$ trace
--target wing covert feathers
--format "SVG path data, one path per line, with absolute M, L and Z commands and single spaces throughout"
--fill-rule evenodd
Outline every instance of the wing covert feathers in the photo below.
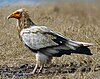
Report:
M 69 38 L 65 37 L 62 35 L 44 26 L 33 26 L 27 29 L 25 29 L 21 31 L 21 35 L 24 43 L 29 47 L 32 49 L 42 51 L 40 52 L 50 56 L 60 56 L 64 54 L 68 54 L 68 55 L 72 53 L 78 52 L 80 54 L 90 54 L 90 53 L 89 49 L 87 47 L 92 45 L 94 44 L 89 43 L 74 41 Z M 88 51 L 89 53 L 85 53 Z

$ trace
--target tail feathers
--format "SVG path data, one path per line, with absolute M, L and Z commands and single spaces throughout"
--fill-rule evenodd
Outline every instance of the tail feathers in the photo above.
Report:
M 72 53 L 79 54 L 92 55 L 92 54 L 89 48 L 87 47 L 92 46 L 95 44 L 82 42 L 74 41 L 68 41 L 65 43 L 65 47 L 63 46 L 57 48 L 58 51 L 59 49 L 59 53 L 62 53 L 60 55 L 66 54 L 69 55 Z
M 92 46 L 95 44 L 82 42 L 74 41 L 69 41 L 66 45 L 67 49 L 68 48 L 70 49 L 66 51 L 69 51 L 67 52 L 80 54 L 92 55 L 92 54 L 89 48 L 87 47 Z
M 92 54 L 89 48 L 85 46 L 83 46 L 78 48 L 77 48 L 74 53 L 80 54 L 91 55 L 92 55 Z
M 95 45 L 96 44 L 90 43 L 83 42 L 73 41 L 76 42 L 78 44 L 82 44 L 82 45 L 87 47 Z
M 82 46 L 77 48 L 76 49 L 76 50 L 71 49 L 67 50 L 59 50 L 59 53 L 62 53 L 59 55 L 67 54 L 65 55 L 69 55 L 73 53 L 76 54 L 82 54 L 89 55 L 93 55 L 88 47 L 84 46 Z

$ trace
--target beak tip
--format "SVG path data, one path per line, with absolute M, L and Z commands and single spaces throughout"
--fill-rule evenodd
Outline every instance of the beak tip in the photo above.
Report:
M 7 19 L 10 19 L 11 17 L 11 15 L 7 16 Z
M 7 19 L 11 18 L 9 17 L 8 15 Z

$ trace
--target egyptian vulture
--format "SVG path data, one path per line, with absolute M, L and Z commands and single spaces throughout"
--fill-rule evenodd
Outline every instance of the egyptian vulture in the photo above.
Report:
M 28 14 L 28 11 L 25 9 L 19 9 L 15 11 L 6 18 L 10 19 L 8 18 L 14 18 L 18 20 L 17 26 L 19 34 L 20 37 L 25 46 L 27 46 L 31 51 L 35 53 L 36 59 L 36 65 L 33 71 L 32 72 L 33 75 L 37 70 L 38 65 L 40 68 L 38 72 L 40 72 L 44 66 L 45 65 L 49 63 L 50 63 L 51 59 L 54 57 L 59 57 L 65 54 L 68 55 L 70 55 L 72 53 L 84 54 L 88 55 L 92 55 L 92 54 L 89 49 L 88 47 L 94 45 L 90 43 L 88 43 L 75 41 L 62 35 L 62 34 L 56 32 L 45 26 L 39 26 L 34 23 L 33 23 Z

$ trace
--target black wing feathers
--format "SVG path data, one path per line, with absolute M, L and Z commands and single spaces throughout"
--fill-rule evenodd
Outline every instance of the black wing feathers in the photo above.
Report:
M 59 45 L 57 46 L 52 46 L 54 47 L 50 46 L 52 47 L 46 47 L 48 48 L 44 50 L 42 50 L 42 52 L 46 52 L 50 54 L 55 57 L 59 57 L 63 55 L 64 54 L 70 55 L 72 53 L 81 54 L 92 55 L 92 52 L 91 54 L 90 49 L 85 46 L 83 46 L 83 45 L 76 42 L 68 38 L 65 38 L 57 33 L 57 34 L 50 32 L 46 32 L 46 34 L 49 34 L 55 36 L 53 37 L 57 37 L 55 39 L 51 39 Z M 55 50 L 56 52 L 55 53 L 50 51 L 51 50 Z M 49 48 L 49 50 L 47 49 Z

